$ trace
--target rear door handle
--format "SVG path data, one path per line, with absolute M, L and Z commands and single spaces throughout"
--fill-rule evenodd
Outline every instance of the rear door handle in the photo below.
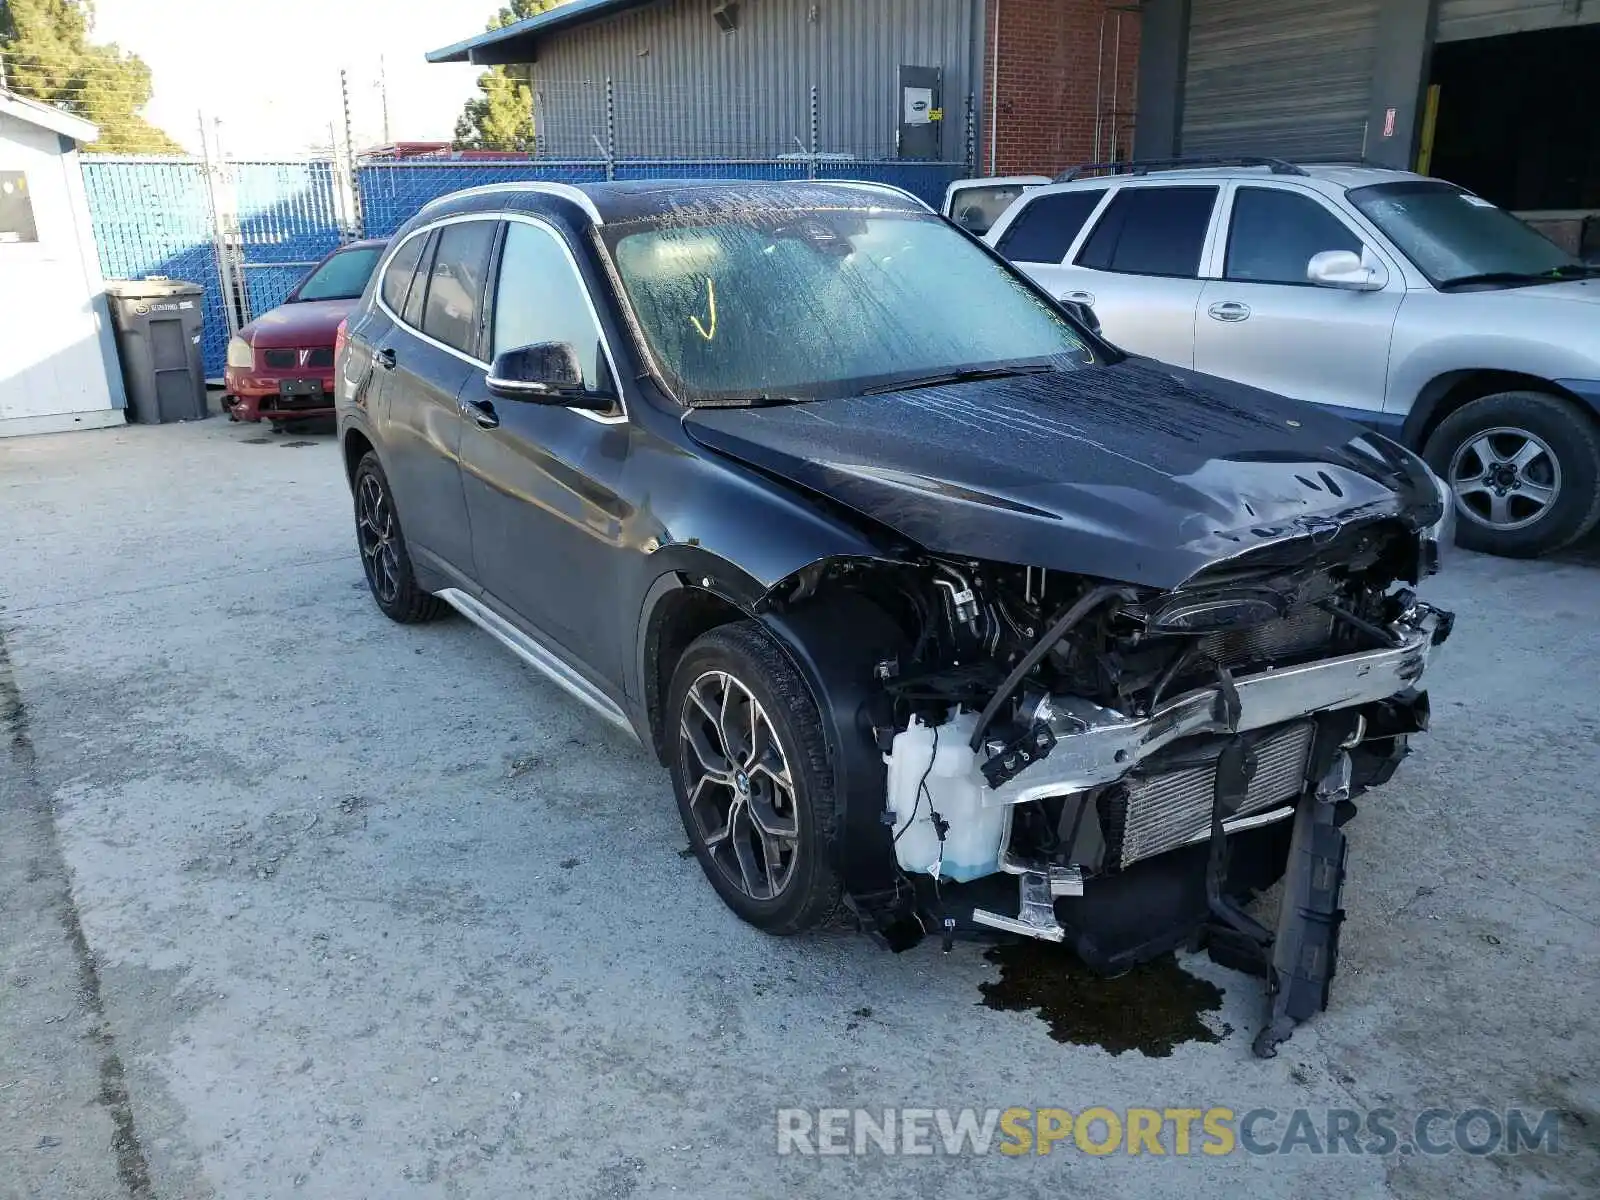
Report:
M 1236 301 L 1220 301 L 1210 305 L 1207 311 L 1209 316 L 1216 320 L 1226 322 L 1237 322 L 1245 320 L 1251 315 L 1251 309 L 1246 305 Z
M 462 402 L 461 408 L 463 415 L 471 418 L 480 427 L 486 429 L 493 429 L 499 427 L 500 421 L 492 403 L 486 400 L 467 400 Z
M 1094 294 L 1086 291 L 1078 290 L 1064 294 L 1062 299 L 1068 302 L 1092 306 L 1095 302 Z
M 375 365 L 386 370 L 394 369 L 397 361 L 395 351 L 391 348 L 385 347 L 374 352 L 373 359 Z

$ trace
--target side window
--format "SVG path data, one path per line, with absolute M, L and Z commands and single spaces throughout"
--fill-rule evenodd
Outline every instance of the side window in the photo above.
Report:
M 495 220 L 473 220 L 444 226 L 440 231 L 438 244 L 429 275 L 429 284 L 422 322 L 423 332 L 451 347 L 476 356 L 479 315 L 490 252 L 498 226 Z
M 1362 241 L 1316 200 L 1287 190 L 1241 186 L 1234 196 L 1224 275 L 1228 280 L 1310 285 L 1307 278 L 1307 265 L 1314 254 L 1330 250 L 1362 251 Z
M 563 342 L 573 346 L 586 385 L 593 388 L 611 385 L 604 375 L 600 329 L 593 315 L 586 289 L 563 245 L 546 229 L 521 222 L 508 222 L 495 297 L 492 344 L 492 355 L 538 343 Z
M 420 265 L 409 291 L 402 314 L 403 322 L 414 329 L 421 329 L 428 282 L 440 233 L 436 230 L 417 241 L 426 243 L 421 254 Z
M 26 173 L 20 171 L 0 170 L 0 243 L 12 243 L 35 242 L 39 240 Z
M 423 250 L 428 241 L 428 235 L 422 234 L 409 238 L 391 258 L 385 269 L 381 285 L 382 300 L 397 315 L 404 309 L 415 272 Z
M 997 251 L 1013 262 L 1059 264 L 1104 194 L 1104 188 L 1057 193 L 1041 196 L 1027 203 L 1003 233 L 996 247 Z
M 1079 265 L 1105 271 L 1162 276 L 1192 278 L 1197 276 L 1206 233 L 1219 189 L 1213 186 L 1145 186 L 1123 188 L 1115 195 L 1076 260 Z

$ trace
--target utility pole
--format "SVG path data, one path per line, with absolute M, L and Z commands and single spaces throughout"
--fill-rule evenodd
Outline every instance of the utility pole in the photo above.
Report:
M 340 69 L 340 81 L 343 106 L 345 151 L 351 187 L 354 223 L 357 231 L 364 231 L 364 214 L 362 209 L 359 185 L 356 179 L 356 162 L 353 146 L 353 134 L 348 75 L 348 70 Z
M 219 279 L 223 293 L 221 305 L 229 337 L 236 335 L 241 325 L 240 303 L 242 290 L 234 272 L 233 252 L 224 209 L 220 168 L 213 163 L 207 136 L 207 124 L 202 110 L 197 113 L 201 146 L 203 172 L 213 229 L 213 236 Z
M 353 130 L 348 75 L 348 70 L 341 68 L 340 73 L 340 79 L 344 126 L 344 139 L 347 156 L 353 161 Z
M 389 113 L 386 78 L 386 68 L 384 56 L 380 54 L 379 66 L 380 72 L 379 86 L 381 95 L 382 113 L 383 140 L 386 145 L 392 144 L 390 129 Z

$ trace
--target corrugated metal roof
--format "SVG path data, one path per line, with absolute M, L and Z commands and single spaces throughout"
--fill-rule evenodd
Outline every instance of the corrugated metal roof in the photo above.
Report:
M 425 58 L 430 62 L 469 62 L 487 65 L 537 61 L 537 43 L 545 35 L 646 4 L 654 0 L 568 0 L 554 8 L 501 29 L 493 30 L 428 53 Z

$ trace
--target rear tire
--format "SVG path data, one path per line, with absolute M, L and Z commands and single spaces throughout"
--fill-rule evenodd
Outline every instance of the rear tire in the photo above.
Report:
M 436 619 L 447 611 L 445 603 L 418 586 L 387 480 L 376 454 L 370 450 L 360 459 L 353 482 L 354 502 L 358 544 L 369 589 L 380 610 L 393 620 L 402 624 L 421 623 Z
M 842 887 L 830 863 L 837 832 L 837 806 L 821 718 L 813 697 L 787 654 L 757 622 L 747 620 L 715 628 L 692 643 L 676 666 L 666 702 L 668 758 L 681 817 L 695 855 L 718 896 L 743 920 L 771 934 L 788 935 L 823 924 L 838 907 Z
M 1600 521 L 1600 427 L 1566 399 L 1538 392 L 1513 391 L 1489 395 L 1468 403 L 1446 418 L 1428 438 L 1423 453 L 1431 468 L 1450 485 L 1456 497 L 1458 544 L 1466 548 L 1512 558 L 1527 558 L 1550 552 L 1584 536 Z

